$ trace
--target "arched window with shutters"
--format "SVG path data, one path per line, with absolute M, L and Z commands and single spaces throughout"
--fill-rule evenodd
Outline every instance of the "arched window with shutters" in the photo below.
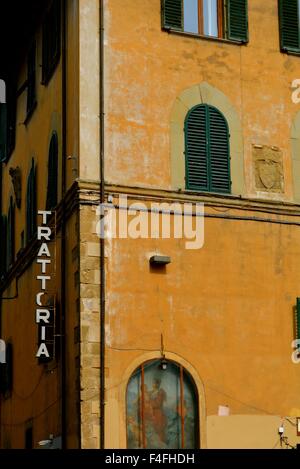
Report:
M 48 178 L 47 191 L 46 210 L 51 210 L 55 208 L 57 204 L 58 198 L 58 138 L 56 132 L 54 132 L 51 138 L 49 149 L 48 166 Z
M 37 213 L 36 190 L 36 170 L 33 158 L 32 163 L 27 183 L 26 204 L 26 238 L 27 242 L 31 241 L 36 232 L 37 226 Z
M 220 111 L 211 105 L 201 104 L 192 108 L 187 115 L 185 121 L 185 148 L 186 170 L 186 188 L 190 190 L 223 193 L 231 193 L 230 162 L 229 129 L 226 119 Z
M 142 448 L 153 449 L 191 449 L 199 447 L 198 404 L 198 395 L 194 381 L 188 372 L 180 365 L 171 361 L 154 360 L 142 364 L 132 375 L 127 387 L 127 448 L 132 449 L 138 449 Z

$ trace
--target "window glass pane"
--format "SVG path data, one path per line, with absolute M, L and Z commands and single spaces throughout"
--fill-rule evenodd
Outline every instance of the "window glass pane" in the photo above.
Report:
M 198 0 L 184 0 L 184 31 L 193 33 L 197 33 L 199 32 L 198 21 Z
M 197 440 L 196 442 L 197 435 L 195 431 L 197 427 L 197 421 L 198 417 L 197 408 L 197 400 L 194 391 L 194 385 L 188 375 L 184 371 L 184 378 L 183 382 L 184 392 L 183 391 L 184 399 L 183 405 L 184 419 L 184 445 L 185 449 L 192 449 L 197 448 Z
M 203 5 L 204 31 L 204 35 L 218 37 L 218 27 L 217 0 L 203 0 Z
M 127 444 L 128 448 L 133 449 L 138 449 L 143 447 L 142 440 L 142 427 L 140 419 L 141 415 L 140 408 L 140 399 L 141 377 L 140 368 L 137 373 L 132 376 L 127 389 Z

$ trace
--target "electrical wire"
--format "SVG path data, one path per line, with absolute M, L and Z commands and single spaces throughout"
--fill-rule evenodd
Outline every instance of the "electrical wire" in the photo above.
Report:
M 279 443 L 280 445 L 281 439 L 279 438 L 275 445 L 271 448 L 274 449 L 278 446 Z
M 278 414 L 275 412 L 271 412 L 269 411 L 245 402 L 221 390 L 206 383 L 204 387 L 220 394 L 232 400 L 241 404 L 249 409 L 252 409 L 272 416 Z M 160 349 L 152 349 L 130 348 L 120 348 L 108 346 L 111 350 L 122 351 L 131 351 L 154 352 L 160 352 Z M 120 382 L 106 389 L 109 390 L 118 387 L 123 384 L 127 380 L 121 380 Z M 184 360 L 187 361 L 186 358 L 176 352 L 172 352 L 169 350 L 165 350 L 166 353 L 173 353 L 177 355 Z M 283 417 L 291 424 L 295 426 L 297 425 L 287 418 L 289 417 Z M 95 395 L 91 397 L 96 397 Z
M 284 419 L 290 423 L 292 425 L 296 427 L 297 425 L 297 423 L 291 421 L 288 417 L 284 417 Z
M 57 399 L 48 406 L 42 411 L 37 414 L 30 419 L 35 420 L 37 419 L 43 415 L 51 408 L 58 403 L 61 399 L 61 397 L 60 397 Z M 16 423 L 12 423 L 0 422 L 0 426 L 16 427 L 24 425 L 28 420 L 29 419 L 24 420 L 24 421 Z
M 31 392 L 27 396 L 23 396 L 18 393 L 14 390 L 12 390 L 12 394 L 19 398 L 21 400 L 27 400 L 31 397 L 33 396 L 33 395 L 36 391 L 41 383 L 43 377 L 45 374 L 43 369 L 40 375 L 37 383 Z

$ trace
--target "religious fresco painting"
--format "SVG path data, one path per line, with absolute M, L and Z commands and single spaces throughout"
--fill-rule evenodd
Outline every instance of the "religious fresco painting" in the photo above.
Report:
M 180 366 L 172 362 L 163 362 L 159 359 L 141 365 L 132 376 L 129 382 L 127 390 L 127 445 L 129 449 L 138 449 L 142 448 L 155 449 L 175 449 L 184 448 L 189 449 L 198 447 L 198 400 L 196 388 L 189 374 Z

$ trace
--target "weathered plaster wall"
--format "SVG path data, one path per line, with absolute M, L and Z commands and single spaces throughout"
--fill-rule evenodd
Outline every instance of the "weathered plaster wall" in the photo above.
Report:
M 106 0 L 105 28 L 106 144 L 105 149 L 106 161 L 105 176 L 111 192 L 135 193 L 137 200 L 152 198 L 157 201 L 205 200 L 195 194 L 190 200 L 184 192 L 183 123 L 185 114 L 191 106 L 202 102 L 213 103 L 222 110 L 231 125 L 231 144 L 233 195 L 249 198 L 240 204 L 231 197 L 206 198 L 205 236 L 205 246 L 197 251 L 186 251 L 183 240 L 117 240 L 107 243 L 107 402 L 107 447 L 126 447 L 126 385 L 131 371 L 150 356 L 159 357 L 162 333 L 166 352 L 189 369 L 199 388 L 201 441 L 202 447 L 273 447 L 278 439 L 278 415 L 296 417 L 300 412 L 299 396 L 300 386 L 298 366 L 291 361 L 291 343 L 295 335 L 293 313 L 300 282 L 299 255 L 299 210 L 282 202 L 300 202 L 297 188 L 298 168 L 298 109 L 291 99 L 291 85 L 299 70 L 299 58 L 282 54 L 279 49 L 278 6 L 276 0 L 249 2 L 249 45 L 243 46 L 161 32 L 160 0 Z M 271 191 L 256 189 L 254 145 L 258 148 L 282 152 L 283 190 Z M 172 262 L 165 270 L 156 272 L 148 267 L 151 252 L 171 256 Z M 218 405 L 230 405 L 231 418 L 217 417 Z M 272 204 L 254 204 L 253 198 L 269 200 Z M 295 430 L 290 428 L 291 442 L 296 443 Z M 263 217 L 264 221 L 243 220 Z M 221 219 L 222 215 L 241 219 Z M 256 424 L 261 429 L 255 434 Z
M 293 317 L 296 298 L 299 294 L 300 273 L 298 259 L 300 248 L 298 237 L 298 227 L 258 221 L 219 219 L 218 214 L 225 214 L 220 205 L 206 208 L 206 213 L 217 218 L 205 218 L 205 240 L 203 248 L 195 251 L 185 249 L 184 239 L 163 240 L 159 239 L 115 240 L 110 245 L 107 279 L 107 355 L 107 414 L 109 421 L 114 421 L 113 428 L 107 430 L 107 446 L 112 447 L 126 447 L 125 397 L 128 371 L 149 358 L 147 351 L 153 351 L 155 356 L 160 356 L 162 333 L 166 353 L 170 353 L 175 361 L 188 363 L 203 384 L 199 390 L 202 430 L 206 431 L 206 417 L 217 415 L 219 405 L 228 405 L 232 415 L 278 415 L 295 417 L 300 413 L 299 398 L 300 386 L 298 365 L 291 361 L 292 348 L 291 344 L 295 334 Z M 164 269 L 149 268 L 149 257 L 155 253 L 170 256 L 172 262 Z M 246 207 L 242 210 L 232 207 L 225 210 L 228 216 L 267 218 L 262 214 L 258 214 Z M 267 423 L 265 430 L 267 436 L 260 444 L 268 445 L 269 440 L 276 442 L 277 427 Z M 211 428 L 210 440 L 202 442 L 203 446 L 218 447 L 220 441 Z M 269 219 L 285 221 L 289 216 L 268 214 Z M 245 444 L 245 437 L 237 441 L 238 447 Z M 230 446 L 238 434 L 236 429 Z M 255 444 L 252 436 L 247 444 Z M 291 218 L 299 223 L 299 216 Z M 222 442 L 226 446 L 230 436 Z
M 37 179 L 37 209 L 41 210 L 45 209 L 47 191 L 49 142 L 53 131 L 57 131 L 59 148 L 58 183 L 58 200 L 62 198 L 62 170 L 63 160 L 66 165 L 67 189 L 71 186 L 77 176 L 76 160 L 65 158 L 69 155 L 78 156 L 78 80 L 78 1 L 67 0 L 67 80 L 68 84 L 67 107 L 67 155 L 62 154 L 62 59 L 47 86 L 42 85 L 42 25 L 35 33 L 37 51 L 36 68 L 37 72 L 36 83 L 37 106 L 30 119 L 25 126 L 27 94 L 26 88 L 17 100 L 16 138 L 15 149 L 7 163 L 2 165 L 3 175 L 2 187 L 3 213 L 7 213 L 10 195 L 14 195 L 9 169 L 19 166 L 21 170 L 22 193 L 21 208 L 15 210 L 15 253 L 19 263 L 29 261 L 30 253 L 22 251 L 21 235 L 26 229 L 26 189 L 32 158 L 35 160 Z M 35 296 L 40 290 L 40 282 L 36 281 L 36 275 L 40 275 L 41 267 L 33 257 L 31 262 L 18 278 L 18 299 L 2 301 L 1 322 L 1 337 L 5 340 L 11 340 L 13 345 L 13 391 L 10 399 L 1 399 L 1 447 L 24 448 L 27 421 L 33 418 L 33 443 L 36 448 L 38 441 L 47 439 L 51 433 L 56 437 L 61 434 L 61 360 L 52 363 L 50 367 L 38 364 L 36 359 L 38 332 L 35 322 Z M 65 268 L 67 283 L 66 313 L 70 329 L 65 338 L 67 345 L 67 354 L 72 349 L 69 358 L 70 365 L 67 370 L 68 395 L 69 405 L 66 412 L 69 419 L 68 427 L 70 446 L 77 448 L 79 444 L 76 414 L 76 387 L 76 353 L 69 344 L 74 344 L 74 328 L 76 324 L 76 300 L 78 295 L 74 283 L 74 265 L 72 259 L 72 249 L 78 242 L 75 228 L 76 218 L 66 223 L 66 244 L 68 251 L 65 255 Z M 58 230 L 55 242 L 51 242 L 51 250 L 53 261 L 51 268 L 52 282 L 48 284 L 50 295 L 57 295 L 57 302 L 61 305 L 62 296 L 60 270 L 61 262 L 61 232 Z M 27 79 L 27 60 L 25 56 L 18 80 L 18 89 Z M 16 276 L 2 295 L 6 297 L 13 297 L 16 293 Z
M 296 419 L 291 419 L 287 420 L 283 419 L 279 416 L 257 415 L 250 416 L 240 415 L 224 417 L 212 416 L 207 418 L 208 447 L 211 449 L 270 449 L 287 449 L 284 443 L 280 444 L 278 429 L 283 424 L 285 429 L 284 436 L 287 438 L 290 445 L 295 447 L 299 440 L 296 436 L 295 427 Z
M 100 78 L 99 67 L 99 0 L 80 0 L 78 4 L 79 6 L 79 110 L 80 122 L 79 126 L 80 138 L 79 151 L 80 149 L 79 175 L 81 179 L 99 180 L 100 169 L 99 168 L 100 156 L 99 147 L 99 110 L 100 106 L 99 97 L 99 82 Z
M 279 35 L 277 1 L 271 0 L 266 3 L 254 0 L 249 5 L 249 45 L 243 46 L 171 34 L 161 31 L 160 0 L 141 0 L 137 3 L 130 0 L 105 1 L 107 8 L 105 29 L 106 39 L 106 88 L 107 92 L 106 107 L 106 178 L 108 182 L 139 186 L 173 188 L 170 162 L 171 140 L 170 123 L 174 104 L 184 91 L 205 82 L 226 96 L 241 122 L 243 134 L 243 154 L 238 155 L 245 169 L 245 195 L 265 198 L 293 200 L 293 182 L 291 168 L 291 146 L 290 139 L 292 120 L 298 107 L 291 100 L 291 83 L 297 76 L 299 58 L 279 53 Z M 252 157 L 252 144 L 278 146 L 283 152 L 285 187 L 284 195 L 256 191 Z M 233 174 L 233 185 L 239 186 L 241 174 Z

